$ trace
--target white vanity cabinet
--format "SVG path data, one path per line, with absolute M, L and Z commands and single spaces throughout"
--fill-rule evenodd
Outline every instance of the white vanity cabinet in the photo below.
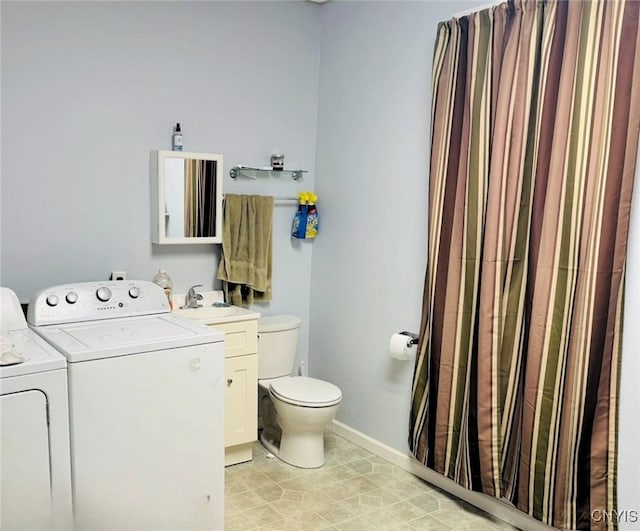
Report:
M 225 423 L 224 428 L 225 466 L 252 460 L 252 444 L 257 440 L 258 418 L 257 404 L 258 388 L 257 378 L 258 374 L 257 333 L 259 313 L 235 306 L 221 307 L 212 306 L 212 302 L 222 300 L 222 292 L 202 292 L 203 298 L 201 307 L 194 309 L 181 309 L 180 305 L 184 302 L 184 295 L 176 295 L 174 299 L 174 312 L 185 317 L 191 318 L 225 332 L 225 343 L 224 347 L 225 357 Z
M 257 342 L 257 319 L 215 324 L 216 328 L 225 331 L 225 432 L 224 436 L 225 448 L 225 466 L 251 460 L 252 456 L 252 443 L 257 440 L 257 396 L 258 386 L 257 381 L 258 365 Z

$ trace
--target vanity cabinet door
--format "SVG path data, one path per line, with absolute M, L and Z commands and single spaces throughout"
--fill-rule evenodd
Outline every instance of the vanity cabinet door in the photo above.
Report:
M 258 335 L 257 328 L 257 320 L 251 320 L 249 321 L 243 321 L 212 325 L 225 332 L 225 358 L 257 353 L 257 339 Z
M 256 440 L 257 436 L 257 377 L 258 361 L 257 354 L 253 354 L 235 357 L 227 357 L 225 363 L 225 447 L 228 447 Z

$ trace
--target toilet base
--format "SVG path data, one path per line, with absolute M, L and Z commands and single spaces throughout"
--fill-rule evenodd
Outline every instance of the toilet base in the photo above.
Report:
M 276 457 L 286 463 L 299 468 L 310 469 L 323 467 L 325 461 L 324 454 L 324 436 L 302 437 L 297 436 L 291 437 L 287 437 L 283 435 L 278 446 L 276 441 L 269 437 L 264 429 L 260 435 L 260 440 L 264 447 Z
M 324 442 L 324 430 L 335 417 L 340 402 L 328 406 L 320 407 L 308 407 L 292 404 L 279 399 L 273 395 L 270 387 L 266 388 L 261 386 L 259 390 L 259 410 L 263 429 L 260 435 L 260 441 L 270 452 L 282 461 L 296 467 L 308 469 L 319 468 L 325 464 Z

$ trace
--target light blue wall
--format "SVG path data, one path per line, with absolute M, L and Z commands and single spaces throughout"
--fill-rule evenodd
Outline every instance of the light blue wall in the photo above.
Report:
M 338 414 L 339 420 L 395 448 L 405 450 L 407 445 L 410 391 L 413 363 L 394 360 L 387 353 L 391 333 L 403 330 L 418 332 L 426 262 L 427 214 L 431 64 L 437 23 L 478 2 L 332 2 L 323 7 L 316 182 L 318 193 L 322 199 L 323 233 L 314 246 L 312 277 L 310 359 L 312 374 L 336 383 L 345 395 Z
M 169 270 L 178 293 L 195 283 L 212 290 L 219 258 L 219 246 L 151 246 L 150 237 L 149 151 L 170 148 L 170 134 L 176 121 L 183 125 L 185 150 L 221 153 L 225 156 L 225 191 L 295 196 L 298 189 L 314 189 L 314 176 L 319 50 L 319 6 L 304 2 L 1 2 L 2 142 L 1 283 L 15 290 L 25 303 L 37 289 L 61 283 L 106 279 L 112 270 L 125 270 L 130 278 L 151 279 L 159 267 Z M 294 203 L 276 205 L 274 220 L 274 302 L 255 308 L 265 313 L 289 312 L 300 315 L 305 322 L 299 356 L 306 359 L 311 246 L 291 244 L 289 234 Z M 266 165 L 274 151 L 284 152 L 286 164 L 310 170 L 302 182 L 233 182 L 228 175 L 228 168 L 238 163 Z

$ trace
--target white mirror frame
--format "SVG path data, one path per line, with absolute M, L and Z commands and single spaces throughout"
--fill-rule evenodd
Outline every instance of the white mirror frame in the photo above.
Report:
M 156 150 L 151 152 L 150 161 L 150 179 L 152 199 L 151 204 L 151 214 L 152 242 L 156 244 L 218 244 L 222 242 L 222 209 L 223 195 L 222 184 L 224 176 L 223 155 L 219 154 Z M 216 212 L 215 227 L 215 236 L 209 237 L 171 237 L 166 234 L 165 208 L 166 204 L 166 186 L 165 163 L 169 159 L 188 159 L 216 161 L 216 176 L 215 199 Z

